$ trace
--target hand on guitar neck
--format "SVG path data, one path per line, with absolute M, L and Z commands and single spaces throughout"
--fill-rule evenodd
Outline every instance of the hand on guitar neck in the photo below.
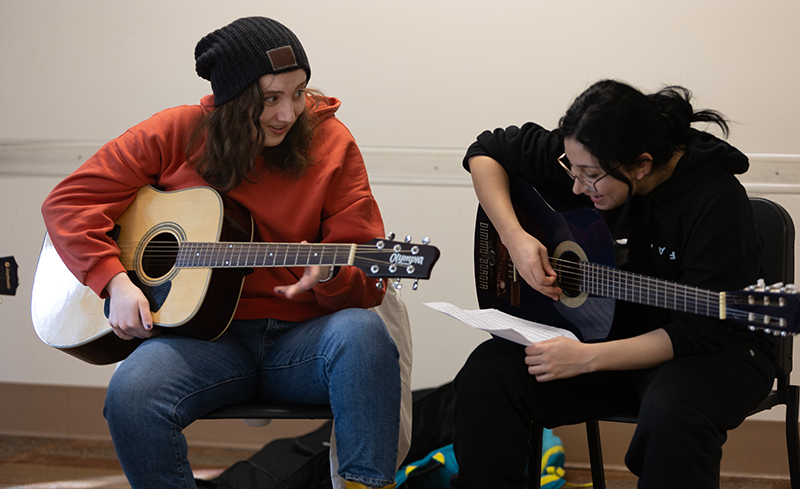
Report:
M 287 299 L 291 300 L 299 294 L 312 288 L 318 283 L 329 280 L 333 275 L 335 267 L 331 266 L 308 266 L 304 268 L 304 272 L 300 279 L 294 284 L 274 287 L 274 293 L 283 294 Z M 307 241 L 303 240 L 300 244 L 307 244 Z

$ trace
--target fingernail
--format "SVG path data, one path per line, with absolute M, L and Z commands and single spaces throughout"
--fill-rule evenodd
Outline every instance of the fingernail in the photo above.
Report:
M 146 330 L 151 330 L 153 326 L 151 325 L 153 324 L 145 324 L 144 327 Z

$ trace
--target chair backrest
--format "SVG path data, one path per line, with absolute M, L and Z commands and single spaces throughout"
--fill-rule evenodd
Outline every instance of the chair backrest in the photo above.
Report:
M 764 240 L 761 260 L 763 277 L 767 284 L 782 282 L 786 284 L 794 282 L 794 264 L 795 230 L 792 218 L 782 206 L 770 200 L 758 197 L 750 197 L 756 227 L 764 234 Z M 779 361 L 777 376 L 779 384 L 779 388 L 789 384 L 789 375 L 792 369 L 792 356 L 793 336 L 779 338 L 777 349 Z

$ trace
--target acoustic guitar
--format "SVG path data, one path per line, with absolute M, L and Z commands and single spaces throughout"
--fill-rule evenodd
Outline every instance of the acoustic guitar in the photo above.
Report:
M 376 238 L 364 244 L 296 243 L 274 243 L 252 242 L 254 235 L 252 219 L 245 209 L 225 200 L 213 188 L 197 187 L 165 193 L 150 187 L 142 187 L 132 203 L 115 223 L 115 239 L 121 251 L 120 258 L 132 281 L 143 291 L 149 302 L 155 326 L 176 334 L 212 341 L 225 331 L 233 318 L 247 273 L 256 267 L 352 266 L 358 268 L 382 287 L 384 278 L 393 279 L 397 288 L 401 279 L 428 279 L 440 252 L 434 246 Z M 109 301 L 100 299 L 92 290 L 81 284 L 67 268 L 46 234 L 34 277 L 31 307 L 33 325 L 40 339 L 49 345 L 92 364 L 107 364 L 124 360 L 143 340 L 122 340 L 114 334 L 108 322 Z
M 778 335 L 796 334 L 798 330 L 798 311 L 800 304 L 795 286 L 782 284 L 766 285 L 762 281 L 742 290 L 719 292 L 616 269 L 614 245 L 609 231 L 600 215 L 585 206 L 573 208 L 542 193 L 522 179 L 515 178 L 511 180 L 512 200 L 519 220 L 525 230 L 543 243 L 549 251 L 551 265 L 557 274 L 557 281 L 563 292 L 556 302 L 533 290 L 518 274 L 508 252 L 483 209 L 479 207 L 476 222 L 474 249 L 475 278 L 479 305 L 483 308 L 495 308 L 518 317 L 570 330 L 583 340 L 603 339 L 609 332 L 618 300 L 733 321 L 758 330 Z

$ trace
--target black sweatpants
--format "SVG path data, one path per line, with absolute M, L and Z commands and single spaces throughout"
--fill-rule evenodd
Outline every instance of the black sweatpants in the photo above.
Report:
M 585 374 L 574 378 L 540 383 L 528 373 L 524 360 L 524 347 L 499 338 L 486 341 L 473 352 L 455 379 L 454 446 L 459 472 L 451 481 L 451 489 L 521 489 L 527 487 L 528 477 L 525 472 L 530 452 L 530 430 L 532 419 L 549 428 L 576 423 L 617 412 L 639 410 L 639 421 L 626 456 L 626 465 L 639 479 L 638 488 L 716 488 L 718 469 L 727 432 L 740 424 L 768 393 L 773 383 L 774 367 L 772 359 L 741 338 L 733 337 L 723 351 L 710 355 L 686 357 L 672 360 L 655 369 Z

